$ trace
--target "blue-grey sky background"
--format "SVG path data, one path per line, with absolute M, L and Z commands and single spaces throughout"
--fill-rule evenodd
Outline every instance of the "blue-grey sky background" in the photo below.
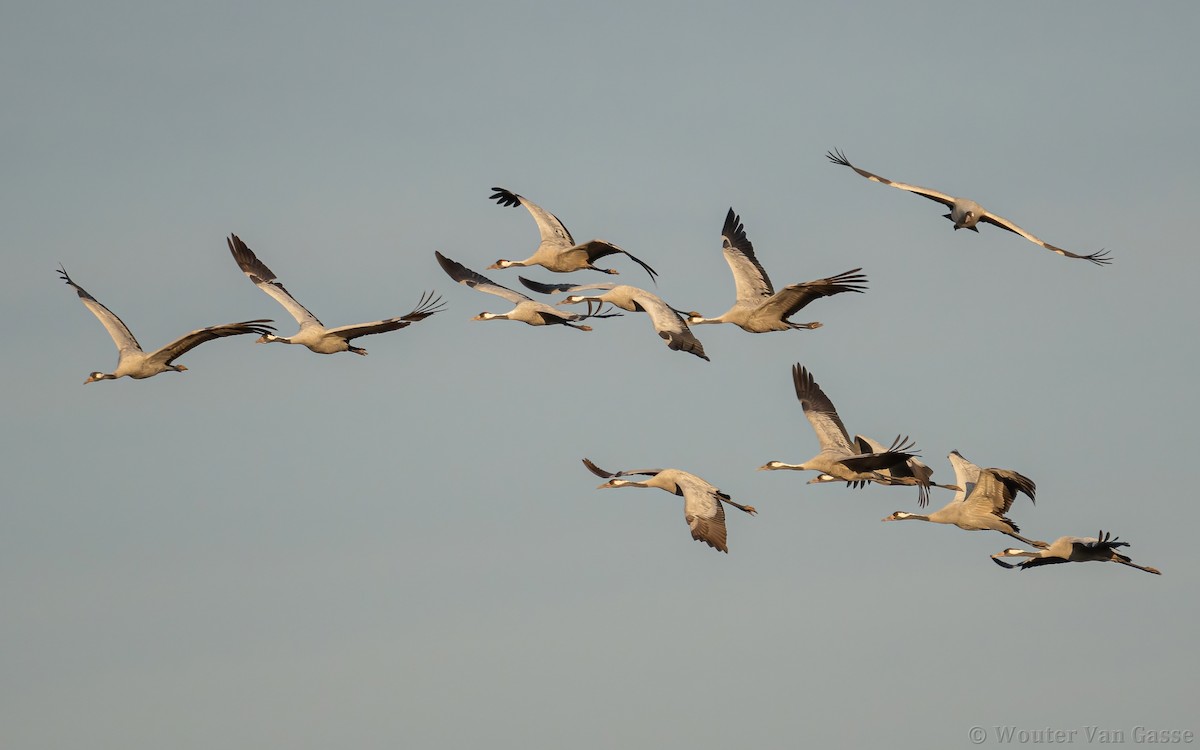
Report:
M 1197 415 L 1196 200 L 1200 6 L 1193 3 L 849 3 L 808 10 L 785 3 L 541 3 L 28 3 L 7 8 L 0 25 L 5 273 L 1 279 L 4 488 L 0 532 L 0 738 L 6 748 L 687 747 L 964 747 L 970 726 L 1135 728 L 1200 729 L 1196 721 L 1197 501 L 1192 480 Z M 718 315 L 734 298 L 719 231 L 732 205 L 777 286 L 863 267 L 870 291 L 820 301 L 796 316 L 825 328 L 754 336 L 728 326 L 697 327 L 712 363 L 666 349 L 640 314 L 598 322 L 593 333 L 469 319 L 508 303 L 451 283 L 432 259 L 435 249 L 474 268 L 530 254 L 538 238 L 529 215 L 488 201 L 493 184 L 521 193 L 559 216 L 578 240 L 604 237 L 658 269 L 658 292 L 674 306 Z M 987 559 L 1011 541 L 1000 534 L 878 519 L 916 504 L 910 488 L 807 486 L 808 474 L 754 471 L 767 460 L 803 461 L 817 450 L 789 380 L 793 362 L 809 366 L 853 433 L 914 436 L 939 481 L 953 481 L 946 453 L 1028 474 L 1039 486 L 1036 507 L 1019 498 L 1010 515 L 1034 538 L 1114 532 L 1162 578 L 1107 563 L 1004 572 Z M 292 333 L 287 313 L 243 278 L 224 245 L 237 232 L 301 301 L 331 326 L 405 313 L 431 288 L 446 297 L 448 310 L 403 331 L 358 340 L 371 356 L 322 356 L 245 337 L 208 343 L 180 359 L 189 372 L 81 386 L 90 370 L 112 370 L 116 353 L 104 330 L 54 273 L 59 262 L 152 348 L 199 326 L 268 316 Z M 729 556 L 690 540 L 678 499 L 654 489 L 598 493 L 582 456 L 609 468 L 669 466 L 696 472 L 761 513 L 729 513 Z M 1111 249 L 1111 268 L 1061 258 L 996 227 L 954 233 L 936 204 L 865 180 L 823 158 L 835 146 L 858 165 L 890 178 L 970 197 L 1053 243 L 1080 252 Z M 612 277 L 527 270 L 540 281 L 607 281 Z M 615 257 L 619 282 L 650 284 L 634 263 Z M 487 271 L 498 282 L 517 287 L 517 271 Z

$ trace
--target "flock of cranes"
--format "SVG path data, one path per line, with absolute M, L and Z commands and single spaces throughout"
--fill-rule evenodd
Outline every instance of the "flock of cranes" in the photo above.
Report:
M 758 468 L 817 472 L 811 483 L 843 482 L 855 488 L 869 484 L 918 487 L 918 505 L 923 508 L 930 502 L 930 487 L 955 491 L 952 501 L 928 515 L 897 510 L 882 521 L 916 520 L 1003 533 L 1035 549 L 1008 548 L 991 556 L 999 566 L 1020 569 L 1061 562 L 1112 561 L 1158 575 L 1158 569 L 1137 565 L 1116 549 L 1129 545 L 1102 531 L 1096 538 L 1061 537 L 1052 543 L 1027 538 L 1007 515 L 1020 493 L 1035 501 L 1035 482 L 1014 470 L 978 467 L 953 450 L 948 457 L 955 473 L 955 485 L 932 482 L 932 470 L 919 459 L 914 440 L 898 435 L 889 446 L 858 434 L 852 440 L 833 404 L 806 367 L 798 363 L 791 370 L 796 395 L 817 439 L 820 450 L 811 459 L 794 464 L 773 460 Z M 821 322 L 794 323 L 790 318 L 816 300 L 840 294 L 865 292 L 867 279 L 859 267 L 818 280 L 789 284 L 776 292 L 749 239 L 739 216 L 730 208 L 722 229 L 722 250 L 735 282 L 736 298 L 731 308 L 715 318 L 678 310 L 653 292 L 634 286 L 613 283 L 549 284 L 518 277 L 522 285 L 540 295 L 564 294 L 555 305 L 503 286 L 435 250 L 435 260 L 456 283 L 508 300 L 515 306 L 507 312 L 481 312 L 474 320 L 513 320 L 533 326 L 558 325 L 591 332 L 586 321 L 622 315 L 613 309 L 644 313 L 668 348 L 710 360 L 689 325 L 731 323 L 752 334 L 818 328 Z M 72 280 L 63 267 L 58 272 L 109 333 L 118 350 L 118 366 L 110 373 L 92 372 L 84 383 L 128 377 L 139 379 L 188 369 L 172 362 L 201 343 L 224 337 L 257 333 L 257 343 L 297 344 L 319 354 L 368 353 L 351 343 L 355 338 L 402 329 L 445 309 L 442 297 L 427 291 L 408 314 L 370 322 L 329 328 L 294 298 L 273 273 L 237 235 L 230 235 L 226 245 L 245 277 L 292 315 L 300 329 L 290 337 L 278 336 L 271 320 L 258 319 L 197 329 L 147 354 L 121 319 Z M 698 475 L 672 468 L 606 471 L 584 457 L 585 468 L 606 481 L 598 488 L 645 487 L 661 489 L 684 498 L 684 516 L 694 539 L 728 553 L 724 505 L 755 515 L 755 507 L 740 504 Z M 605 257 L 623 255 L 642 267 L 656 286 L 658 274 L 646 262 L 600 238 L 577 244 L 560 219 L 519 194 L 495 186 L 491 199 L 503 207 L 525 207 L 538 227 L 541 242 L 525 260 L 498 260 L 486 270 L 539 266 L 557 274 L 588 270 L 617 275 L 617 270 L 593 265 Z M 970 200 L 889 180 L 856 167 L 838 150 L 825 154 L 832 163 L 850 168 L 868 180 L 905 190 L 946 205 L 955 228 L 976 230 L 979 222 L 996 225 L 1058 254 L 1102 266 L 1112 262 L 1106 251 L 1080 255 L 1049 244 Z M 586 303 L 586 312 L 569 312 L 561 307 Z M 1017 565 L 1003 561 L 1003 557 L 1029 558 Z

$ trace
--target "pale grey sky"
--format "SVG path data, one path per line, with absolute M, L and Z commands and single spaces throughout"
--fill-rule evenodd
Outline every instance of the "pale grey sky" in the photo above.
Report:
M 0 193 L 8 271 L 0 278 L 5 482 L 0 529 L 0 738 L 6 748 L 651 747 L 968 747 L 970 727 L 1035 727 L 1196 730 L 1197 504 L 1190 478 L 1197 412 L 1194 216 L 1199 12 L 1194 3 L 859 3 L 808 11 L 786 3 L 508 3 L 387 4 L 46 2 L 10 7 L 0 25 L 0 129 L 7 143 Z M 433 262 L 434 249 L 477 269 L 533 251 L 537 234 L 529 215 L 488 201 L 493 184 L 521 193 L 558 215 L 577 237 L 613 240 L 660 271 L 659 293 L 674 306 L 718 315 L 734 297 L 719 230 L 732 205 L 777 286 L 863 267 L 870 290 L 818 302 L 797 316 L 825 328 L 754 336 L 724 325 L 697 328 L 712 363 L 667 350 L 641 315 L 598 322 L 591 334 L 469 319 L 507 303 L 453 284 Z M 1113 531 L 1163 577 L 1100 563 L 1007 573 L 986 558 L 1009 544 L 1002 535 L 878 519 L 916 504 L 910 488 L 807 486 L 808 474 L 753 471 L 768 459 L 801 461 L 817 451 L 789 379 L 794 361 L 809 366 L 853 433 L 914 436 L 940 481 L 953 481 L 946 453 L 1022 472 L 1038 482 L 1037 507 L 1020 498 L 1010 514 L 1031 537 Z M 367 358 L 223 339 L 188 353 L 186 374 L 80 385 L 117 360 L 106 333 L 54 273 L 59 263 L 153 347 L 198 326 L 268 316 L 292 332 L 286 312 L 245 280 L 224 245 L 235 231 L 329 325 L 406 313 L 428 288 L 445 295 L 448 310 L 401 332 L 361 339 Z M 581 456 L 608 468 L 670 466 L 700 474 L 761 514 L 730 513 L 728 557 L 690 540 L 678 499 L 652 489 L 597 492 Z M 955 233 L 936 204 L 865 180 L 823 158 L 835 146 L 858 165 L 891 178 L 969 197 L 1068 250 L 1112 250 L 1111 268 L 1064 259 L 994 227 Z M 619 282 L 649 283 L 635 263 L 615 257 Z M 527 270 L 538 280 L 613 280 Z M 495 281 L 517 287 L 517 271 L 487 271 Z

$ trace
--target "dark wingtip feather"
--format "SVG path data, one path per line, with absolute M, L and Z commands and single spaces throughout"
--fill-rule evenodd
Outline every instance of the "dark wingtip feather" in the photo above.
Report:
M 722 231 L 722 236 L 726 238 L 728 242 L 749 254 L 753 255 L 754 249 L 745 232 L 744 225 L 741 220 L 739 215 L 735 213 L 732 207 L 728 211 Z
M 227 239 L 227 244 L 232 255 L 242 271 L 249 276 L 254 283 L 267 282 L 274 282 L 277 277 L 253 252 L 237 235 L 232 233 Z
M 614 312 L 615 308 L 611 305 L 607 305 L 602 303 L 593 310 L 593 301 L 588 301 L 588 313 L 583 315 L 581 319 L 598 318 L 622 317 L 623 313 Z
M 657 280 L 658 274 L 654 269 L 644 262 L 632 255 L 626 252 L 625 254 L 636 262 L 645 269 L 652 281 L 657 287 Z
M 833 163 L 844 166 L 850 167 L 852 166 L 841 150 L 836 148 L 832 151 L 828 151 L 825 156 Z
M 275 326 L 271 325 L 274 321 L 270 319 L 257 319 L 255 320 L 243 321 L 229 326 L 237 329 L 232 335 L 240 333 L 248 334 L 252 333 L 260 335 L 266 335 L 275 332 Z
M 418 321 L 444 310 L 447 304 L 441 296 L 431 290 L 423 293 L 418 305 L 409 313 L 402 318 L 405 320 L 414 321 Z
M 599 477 L 608 479 L 618 475 L 616 474 L 605 471 L 585 457 L 582 461 L 585 466 L 590 472 Z
M 498 205 L 509 207 L 519 206 L 521 203 L 519 195 L 503 188 L 495 186 L 491 188 L 494 192 L 490 199 L 496 201 Z
M 1127 547 L 1131 545 L 1127 542 L 1120 542 L 1118 537 L 1111 536 L 1111 532 L 1098 531 L 1099 537 L 1098 535 L 1099 543 L 1112 549 L 1120 547 Z
M 60 267 L 58 271 L 62 280 L 76 291 L 78 297 L 85 299 L 95 299 L 81 287 L 71 279 L 65 270 L 65 266 L 60 262 Z
M 860 273 L 862 268 L 855 268 L 837 275 L 829 278 L 828 281 L 835 285 L 842 287 L 839 291 L 863 293 L 867 288 L 868 280 L 867 275 Z
M 794 385 L 798 399 L 803 402 L 807 397 L 808 392 L 816 385 L 812 375 L 804 366 L 799 363 L 795 363 L 792 368 Z
M 566 291 L 575 286 L 575 284 L 567 283 L 551 284 L 534 281 L 522 276 L 518 276 L 519 281 L 528 288 L 536 292 L 543 294 L 553 294 Z
M 920 454 L 920 450 L 916 448 L 915 440 L 906 435 L 903 436 L 897 435 L 892 444 L 887 450 L 887 452 L 906 453 L 910 453 L 915 456 Z
M 459 281 L 465 272 L 470 272 L 467 268 L 461 264 L 445 256 L 439 251 L 435 251 L 435 256 L 442 269 L 454 280 Z

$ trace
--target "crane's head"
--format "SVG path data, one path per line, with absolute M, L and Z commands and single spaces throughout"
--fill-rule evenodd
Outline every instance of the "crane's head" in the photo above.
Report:
M 115 379 L 116 375 L 102 373 L 98 371 L 96 371 L 89 374 L 87 378 L 83 383 L 86 384 L 108 379 Z
M 1028 557 L 1037 554 L 1018 548 L 1008 548 L 997 554 L 992 557 Z
M 915 514 L 903 511 L 897 511 L 887 517 L 880 520 L 885 521 L 893 521 L 904 520 L 917 517 L 917 514 Z
M 796 470 L 804 470 L 803 464 L 794 465 L 775 460 L 772 460 L 761 466 L 756 470 L 781 470 L 785 469 Z
M 1002 567 L 1008 569 L 1012 569 L 1019 566 L 999 559 L 1002 557 L 1011 556 L 1009 553 L 1021 551 L 1019 550 L 1007 549 L 1000 553 L 997 553 L 991 556 L 993 562 Z
M 646 487 L 646 483 L 629 480 L 617 478 L 613 478 L 603 484 L 599 485 L 597 489 L 626 487 Z
M 507 319 L 507 315 L 488 312 L 482 312 L 471 319 L 477 321 L 484 320 Z
M 809 480 L 806 484 L 814 484 L 843 481 L 829 474 L 823 473 Z
M 524 266 L 524 264 L 518 261 L 514 261 L 505 259 L 499 259 L 487 268 L 487 270 L 491 270 L 506 269 L 512 267 Z

